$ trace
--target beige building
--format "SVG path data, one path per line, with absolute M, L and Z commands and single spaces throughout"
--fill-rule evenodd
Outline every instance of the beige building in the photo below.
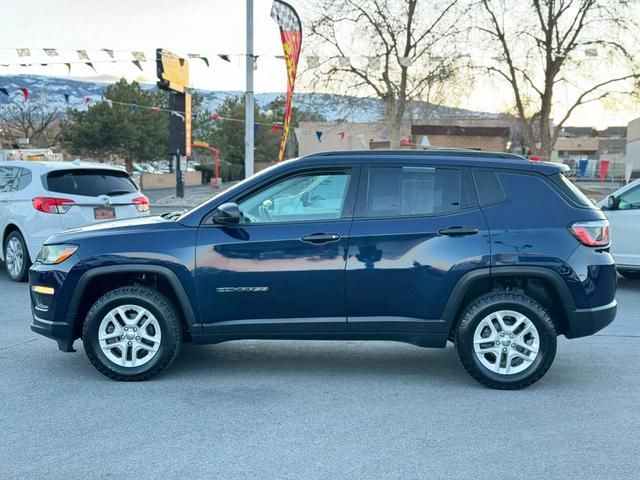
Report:
M 627 129 L 627 145 L 626 150 L 627 160 L 633 164 L 633 170 L 634 174 L 631 174 L 635 177 L 640 176 L 640 117 L 630 122 Z
M 300 122 L 299 127 L 294 130 L 298 143 L 298 152 L 300 156 L 318 152 L 346 150 L 370 150 L 370 143 L 375 142 L 388 141 L 390 131 L 386 123 L 382 122 L 360 123 L 338 122 Z M 401 131 L 401 136 L 408 138 L 410 133 L 410 128 L 407 124 Z M 320 132 L 320 138 L 317 137 Z

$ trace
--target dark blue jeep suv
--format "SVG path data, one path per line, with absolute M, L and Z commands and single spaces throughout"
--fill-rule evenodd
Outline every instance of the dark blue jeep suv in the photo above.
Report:
M 33 330 L 56 340 L 61 351 L 72 352 L 74 340 L 81 338 L 90 362 L 103 374 L 117 380 L 145 380 L 159 373 L 174 360 L 183 342 L 206 344 L 242 339 L 383 340 L 406 342 L 423 347 L 444 347 L 449 340 L 455 344 L 462 365 L 478 381 L 493 388 L 514 389 L 530 385 L 544 375 L 554 359 L 558 334 L 573 338 L 592 334 L 609 324 L 616 314 L 616 271 L 609 249 L 608 223 L 602 213 L 563 176 L 563 165 L 533 162 L 511 154 L 442 150 L 424 151 L 380 151 L 323 153 L 288 161 L 261 172 L 190 211 L 145 219 L 117 221 L 61 233 L 47 240 L 30 271 Z

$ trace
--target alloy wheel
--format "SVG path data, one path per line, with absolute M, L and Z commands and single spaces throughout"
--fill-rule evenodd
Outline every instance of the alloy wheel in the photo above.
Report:
M 150 311 L 138 305 L 123 305 L 113 309 L 106 314 L 100 324 L 98 331 L 99 345 L 107 359 L 119 366 L 132 368 L 141 366 L 152 360 L 157 353 L 161 343 L 161 330 L 158 321 Z
M 22 271 L 24 262 L 24 250 L 22 244 L 19 239 L 14 236 L 8 240 L 5 255 L 6 266 L 10 274 L 13 278 L 17 278 Z
M 538 355 L 540 347 L 540 336 L 533 322 L 526 316 L 518 312 L 509 310 L 499 310 L 488 315 L 480 321 L 474 332 L 474 350 L 477 358 L 484 367 L 497 374 L 508 375 L 519 373 L 529 368 Z

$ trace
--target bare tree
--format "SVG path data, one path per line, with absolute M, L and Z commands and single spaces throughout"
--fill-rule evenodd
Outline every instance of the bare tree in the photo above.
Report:
M 415 115 L 426 115 L 425 103 L 438 102 L 455 94 L 450 87 L 468 62 L 467 57 L 456 50 L 456 39 L 467 30 L 461 21 L 468 6 L 459 0 L 401 0 L 397 1 L 377 0 L 324 0 L 320 5 L 320 15 L 310 25 L 312 47 L 318 51 L 319 65 L 311 70 L 314 86 L 323 86 L 331 91 L 353 95 L 373 95 L 383 101 L 385 118 L 389 122 L 391 146 L 399 146 L 402 123 Z
M 6 127 L 5 129 L 12 136 L 16 137 L 29 138 L 31 146 L 40 147 L 50 147 L 55 144 L 59 135 L 60 131 L 54 127 L 60 118 L 62 113 L 59 109 L 41 102 L 33 101 L 23 101 L 20 99 L 15 99 L 10 102 L 0 106 L 0 122 Z
M 493 61 L 483 67 L 508 83 L 513 93 L 516 111 L 521 123 L 522 134 L 530 152 L 548 159 L 564 124 L 580 106 L 616 95 L 632 95 L 636 91 L 640 72 L 631 50 L 637 43 L 637 8 L 630 2 L 615 0 L 481 0 L 479 5 L 483 19 L 478 27 L 488 40 L 487 46 L 493 48 L 492 52 L 486 51 Z M 570 97 L 563 109 L 553 98 L 559 87 Z

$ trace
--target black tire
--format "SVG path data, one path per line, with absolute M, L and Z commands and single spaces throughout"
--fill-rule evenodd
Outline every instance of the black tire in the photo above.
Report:
M 3 248 L 3 253 L 5 261 L 5 270 L 8 276 L 12 281 L 19 282 L 23 282 L 27 280 L 28 276 L 28 272 L 31 265 L 31 261 L 25 240 L 19 231 L 15 230 L 7 234 Z M 13 272 L 7 259 L 7 253 L 9 245 L 13 240 L 19 242 L 22 252 L 21 262 L 22 262 L 21 268 Z
M 639 270 L 618 269 L 618 273 L 619 273 L 624 277 L 628 279 L 633 280 L 640 279 L 640 270 Z
M 455 345 L 460 361 L 469 374 L 480 383 L 491 388 L 509 390 L 521 389 L 530 385 L 542 378 L 550 367 L 556 354 L 557 334 L 555 326 L 545 309 L 531 298 L 521 293 L 505 291 L 490 293 L 480 296 L 467 305 L 455 330 Z M 489 314 L 501 310 L 511 310 L 525 315 L 534 325 L 538 332 L 540 339 L 539 351 L 536 357 L 526 369 L 514 374 L 503 374 L 494 372 L 482 364 L 474 350 L 474 333 L 480 322 Z
M 162 294 L 149 288 L 135 286 L 118 288 L 107 293 L 98 299 L 93 305 L 88 312 L 83 326 L 82 337 L 85 352 L 90 361 L 99 372 L 108 377 L 120 381 L 141 381 L 149 379 L 166 369 L 174 360 L 177 356 L 182 342 L 182 326 L 175 306 Z M 154 357 L 143 365 L 136 367 L 126 367 L 117 364 L 108 359 L 99 344 L 98 335 L 100 324 L 105 315 L 116 307 L 123 305 L 136 305 L 144 308 L 153 314 L 158 322 L 161 332 L 161 338 L 160 345 Z

